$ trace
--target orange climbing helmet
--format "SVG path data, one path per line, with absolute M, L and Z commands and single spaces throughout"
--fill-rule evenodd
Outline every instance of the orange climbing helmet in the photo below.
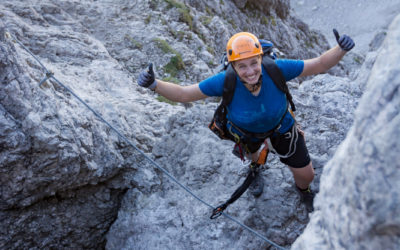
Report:
M 262 55 L 263 53 L 261 45 L 257 37 L 250 33 L 246 32 L 241 32 L 232 36 L 228 41 L 226 49 L 227 53 L 228 61 L 231 62 L 251 57 L 258 55 Z

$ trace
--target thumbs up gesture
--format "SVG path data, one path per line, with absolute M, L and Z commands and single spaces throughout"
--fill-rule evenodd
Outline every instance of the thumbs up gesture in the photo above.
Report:
M 157 84 L 157 82 L 155 79 L 155 74 L 153 68 L 153 64 L 151 63 L 150 62 L 147 70 L 143 70 L 139 75 L 137 83 L 142 87 L 148 88 L 154 91 Z
M 338 44 L 341 48 L 342 49 L 346 51 L 350 51 L 355 45 L 354 40 L 353 42 L 352 38 L 347 35 L 338 36 L 340 35 L 336 29 L 333 29 L 333 32 L 335 36 L 338 43 Z

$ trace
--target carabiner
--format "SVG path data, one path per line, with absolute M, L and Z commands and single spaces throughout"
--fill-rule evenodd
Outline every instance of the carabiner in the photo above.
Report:
M 227 205 L 226 203 L 223 204 L 214 209 L 211 216 L 210 215 L 210 219 L 215 219 L 222 215 L 223 211 L 226 209 Z
M 290 132 L 288 132 L 283 135 L 285 135 L 285 139 L 290 139 L 292 137 L 292 133 Z

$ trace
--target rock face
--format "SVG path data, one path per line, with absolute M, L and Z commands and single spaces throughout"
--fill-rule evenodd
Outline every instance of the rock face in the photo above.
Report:
M 161 113 L 168 114 L 169 105 L 156 102 L 148 104 L 148 109 L 154 109 L 151 116 L 146 118 L 144 106 L 145 101 L 132 83 L 132 79 L 110 55 L 102 43 L 87 34 L 86 30 L 60 7 L 48 2 L 27 3 L 15 1 L 1 2 L 0 42 L 0 201 L 0 249 L 53 248 L 100 248 L 105 246 L 105 234 L 116 218 L 122 197 L 128 188 L 135 186 L 145 186 L 143 190 L 149 189 L 158 184 L 156 173 L 144 168 L 148 165 L 140 156 L 119 139 L 113 132 L 67 92 L 53 81 L 48 81 L 39 89 L 38 84 L 45 74 L 40 65 L 18 45 L 5 35 L 5 28 L 16 36 L 40 58 L 59 79 L 65 83 L 106 118 L 123 131 L 129 131 L 126 135 L 144 150 L 148 151 L 160 125 L 155 117 Z M 152 127 L 146 125 L 144 120 L 153 119 Z M 145 181 L 152 179 L 151 184 Z
M 355 113 L 355 120 L 346 138 L 340 146 L 332 159 L 325 165 L 321 180 L 320 192 L 317 197 L 315 203 L 317 210 L 312 215 L 309 224 L 303 233 L 294 244 L 292 249 L 398 249 L 400 242 L 400 184 L 399 180 L 400 176 L 400 142 L 398 138 L 400 134 L 400 71 L 398 67 L 400 63 L 400 16 L 397 16 L 391 25 L 383 46 L 380 51 L 367 83 L 365 92 Z
M 13 42 L 6 32 L 10 32 L 32 51 L 59 80 L 68 86 L 139 148 L 197 194 L 215 206 L 226 200 L 245 177 L 246 169 L 231 153 L 232 143 L 219 140 L 206 128 L 217 104 L 213 99 L 186 105 L 172 105 L 135 85 L 136 76 L 152 60 L 156 64 L 158 77 L 172 81 L 179 79 L 184 84 L 195 83 L 211 75 L 217 66 L 226 42 L 231 35 L 242 30 L 247 30 L 272 41 L 286 58 L 310 58 L 326 50 L 326 39 L 289 14 L 289 1 L 175 1 L 171 0 L 131 1 L 15 1 L 3 0 L 0 5 L 0 179 L 0 249 L 48 248 L 172 249 L 217 249 L 224 248 L 253 249 L 270 246 L 225 218 L 209 221 L 210 209 L 185 193 L 119 137 L 54 80 L 47 80 L 40 89 L 37 84 L 44 76 L 44 69 L 21 46 Z M 331 158 L 353 120 L 353 112 L 364 87 L 364 82 L 377 54 L 368 57 L 355 82 L 344 75 L 348 70 L 338 67 L 335 76 L 324 74 L 301 84 L 291 83 L 298 110 L 297 117 L 307 133 L 307 142 L 318 175 L 312 187 L 317 190 L 323 165 Z M 247 193 L 228 209 L 229 213 L 280 245 L 289 247 L 306 227 L 308 217 L 294 190 L 291 172 L 272 155 L 262 175 L 267 180 L 264 194 L 256 200 Z M 351 53 L 345 57 L 351 61 Z
M 236 249 L 255 249 L 269 245 L 243 229 L 233 222 L 222 217 L 215 220 L 208 220 L 211 210 L 188 195 L 164 176 L 162 182 L 161 191 L 146 197 L 136 190 L 131 190 L 126 194 L 117 219 L 107 236 L 107 249 L 125 248 L 142 249 L 174 248 L 179 249 L 229 249 L 234 241 Z M 244 179 L 247 171 L 240 160 L 232 155 L 233 143 L 219 140 L 216 136 L 211 136 L 207 126 L 216 107 L 215 103 L 205 106 L 197 106 L 172 116 L 166 124 L 166 133 L 154 147 L 153 152 L 158 162 L 162 162 L 163 166 L 198 195 L 215 206 L 224 203 Z M 348 126 L 352 123 L 354 110 L 361 92 L 357 82 L 352 82 L 348 79 L 327 75 L 321 75 L 313 79 L 302 83 L 300 87 L 292 83 L 292 90 L 298 110 L 296 114 L 299 122 L 305 129 L 307 142 L 317 175 L 312 188 L 318 191 L 319 179 L 323 165 L 332 157 L 339 142 L 345 138 Z M 282 164 L 276 156 L 270 155 L 267 168 L 261 173 L 266 182 L 265 191 L 257 200 L 248 192 L 228 208 L 227 212 L 280 245 L 288 247 L 299 235 L 308 221 L 307 214 L 293 187 L 294 183 L 289 169 Z M 148 220 L 157 216 L 162 216 L 163 220 Z M 137 204 L 138 199 L 147 206 Z
M 2 184 L 0 190 L 0 249 L 43 248 L 97 248 L 105 245 L 104 236 L 117 214 L 122 195 L 134 180 L 125 181 L 121 175 L 141 171 L 136 167 L 142 160 L 129 150 L 119 140 L 108 128 L 77 102 L 63 89 L 51 82 L 46 83 L 41 90 L 38 86 L 38 80 L 44 76 L 40 71 L 40 66 L 19 47 L 6 38 L 3 24 L 0 30 L 0 77 L 1 81 L 0 96 L 0 178 Z M 76 75 L 76 85 L 84 85 L 78 92 L 89 102 L 96 102 L 97 98 L 107 99 L 107 91 L 114 89 L 100 83 L 91 95 L 89 78 L 103 76 L 117 84 L 130 79 L 120 70 L 113 70 L 119 66 L 102 47 L 90 55 L 92 64 L 85 68 L 69 65 L 64 61 L 59 63 L 53 62 L 52 69 L 61 78 L 72 80 Z M 108 119 L 112 119 L 113 108 L 107 100 L 101 108 Z M 59 57 L 70 57 L 66 53 L 71 51 L 63 50 L 60 46 Z M 115 125 L 128 126 L 121 118 Z M 87 72 L 87 78 L 81 76 Z M 20 22 L 21 27 L 26 23 Z

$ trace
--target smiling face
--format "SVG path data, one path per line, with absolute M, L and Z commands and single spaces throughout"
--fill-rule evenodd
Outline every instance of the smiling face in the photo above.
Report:
M 233 62 L 233 66 L 237 73 L 240 79 L 246 83 L 251 85 L 257 83 L 261 75 L 262 70 L 261 69 L 261 56 L 257 55 L 259 56 L 256 56 L 240 60 Z

